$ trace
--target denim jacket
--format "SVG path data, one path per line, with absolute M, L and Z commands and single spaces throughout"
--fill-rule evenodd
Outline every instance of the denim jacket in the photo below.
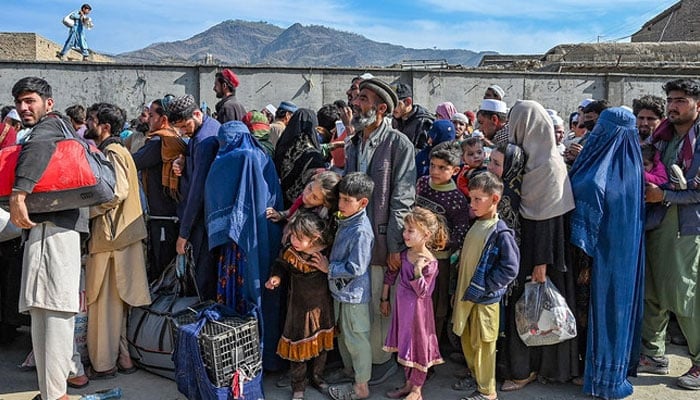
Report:
M 518 275 L 520 259 L 519 249 L 515 241 L 513 230 L 508 228 L 504 221 L 499 220 L 489 235 L 470 283 L 462 297 L 462 301 L 469 301 L 479 304 L 490 304 L 498 302 L 505 293 L 509 285 Z
M 364 209 L 356 214 L 346 219 L 339 220 L 335 240 L 329 258 L 329 268 L 328 277 L 330 290 L 333 297 L 340 302 L 357 304 L 369 302 L 371 290 L 369 269 L 374 241 L 374 236 L 371 225 Z

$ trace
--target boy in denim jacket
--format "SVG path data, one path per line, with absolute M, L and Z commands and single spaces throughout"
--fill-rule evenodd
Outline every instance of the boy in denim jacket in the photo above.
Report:
M 369 306 L 371 291 L 369 269 L 374 241 L 374 236 L 370 222 L 365 210 L 374 189 L 374 183 L 368 175 L 357 172 L 346 175 L 338 185 L 338 228 L 329 259 L 323 259 L 319 261 L 328 264 L 328 278 L 331 293 L 334 299 L 335 315 L 340 334 L 337 341 L 345 369 L 339 374 L 354 378 L 354 384 L 351 389 L 343 386 L 331 386 L 328 391 L 332 398 L 343 398 L 349 393 L 358 398 L 369 398 L 368 384 L 372 368 L 372 355 L 370 343 L 370 311 Z

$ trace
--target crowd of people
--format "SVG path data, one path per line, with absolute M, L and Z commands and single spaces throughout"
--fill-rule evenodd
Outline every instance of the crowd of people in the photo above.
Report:
M 337 400 L 369 398 L 372 387 L 389 379 L 402 365 L 406 384 L 385 394 L 388 398 L 423 399 L 423 387 L 447 355 L 466 365 L 455 373 L 455 399 L 496 400 L 498 378 L 501 391 L 516 391 L 535 381 L 579 384 L 588 395 L 609 399 L 629 397 L 633 390 L 628 377 L 639 373 L 669 374 L 665 343 L 670 319 L 679 325 L 693 365 L 676 383 L 687 390 L 700 390 L 700 298 L 697 294 L 700 259 L 700 142 L 700 83 L 686 78 L 664 84 L 666 99 L 646 94 L 631 105 L 613 107 L 604 99 L 586 99 L 567 118 L 531 99 L 506 104 L 507 93 L 497 85 L 489 85 L 477 109 L 459 112 L 450 101 L 441 102 L 433 112 L 416 103 L 410 84 L 391 85 L 366 73 L 353 79 L 344 99 L 311 111 L 286 100 L 248 112 L 235 95 L 241 79 L 228 68 L 215 75 L 214 90 L 220 100 L 213 111 L 199 106 L 194 96 L 165 94 L 143 106 L 141 114 L 129 123 L 121 106 L 105 103 L 69 106 L 63 115 L 55 110 L 51 84 L 38 77 L 23 78 L 13 86 L 14 107 L 2 108 L 1 147 L 23 144 L 8 205 L 12 223 L 26 231 L 22 238 L 1 244 L 2 339 L 11 342 L 19 325 L 28 324 L 17 312 L 29 314 L 41 399 L 67 399 L 66 388 L 135 371 L 125 336 L 129 308 L 151 303 L 148 283 L 158 278 L 177 254 L 192 253 L 197 291 L 202 299 L 222 303 L 241 314 L 259 310 L 264 372 L 288 370 L 292 399 L 303 399 L 307 384 Z M 66 130 L 99 149 L 114 166 L 117 178 L 113 200 L 93 207 L 33 214 L 24 203 L 48 163 L 55 142 L 65 137 Z M 575 317 L 578 337 L 554 344 L 528 347 L 519 336 L 516 305 L 529 282 L 553 284 Z M 84 368 L 72 342 L 82 253 L 85 257 L 89 367 Z M 343 368 L 326 372 L 327 357 L 338 355 Z

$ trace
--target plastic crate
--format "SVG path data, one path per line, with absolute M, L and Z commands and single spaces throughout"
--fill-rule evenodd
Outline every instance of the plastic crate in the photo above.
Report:
M 253 318 L 244 319 L 233 317 L 226 317 L 219 321 L 208 321 L 201 330 L 198 339 L 202 358 L 212 383 L 218 387 L 230 386 L 234 372 L 238 370 L 251 379 L 262 371 L 257 320 Z M 177 327 L 196 322 L 196 312 L 191 312 L 173 316 Z

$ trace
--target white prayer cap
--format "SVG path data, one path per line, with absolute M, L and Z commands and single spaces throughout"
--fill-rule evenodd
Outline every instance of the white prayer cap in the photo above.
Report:
M 485 111 L 501 113 L 505 114 L 509 111 L 507 105 L 504 101 L 492 99 L 483 99 L 479 111 Z
M 6 118 L 8 118 L 12 119 L 16 121 L 20 121 L 21 123 L 21 119 L 19 115 L 16 110 L 17 109 L 11 109 L 6 116 Z
M 271 104 L 269 104 L 264 107 L 264 108 L 273 115 L 275 115 L 277 110 L 278 109 Z
M 595 99 L 589 98 L 582 100 L 579 105 L 579 108 L 584 108 L 591 103 L 595 101 Z
M 505 95 L 505 91 L 499 86 L 494 84 L 495 85 L 490 85 L 486 90 L 491 89 L 494 93 L 498 95 L 498 97 L 502 99 Z

